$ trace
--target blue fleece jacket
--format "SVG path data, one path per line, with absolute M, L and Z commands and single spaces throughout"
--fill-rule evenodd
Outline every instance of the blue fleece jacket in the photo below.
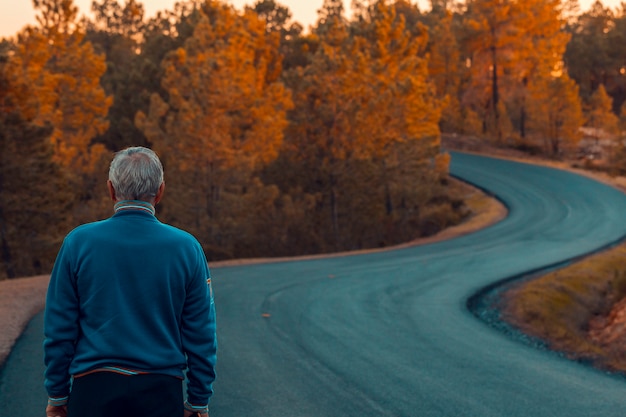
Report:
M 154 373 L 182 377 L 184 368 L 188 368 L 187 401 L 196 407 L 206 407 L 212 394 L 212 383 L 215 378 L 216 344 L 215 311 L 207 262 L 201 246 L 191 234 L 159 222 L 154 215 L 143 210 L 119 210 L 109 219 L 80 226 L 66 236 L 53 269 L 47 295 L 44 330 L 45 385 L 50 398 L 65 399 L 70 391 L 71 377 L 93 371 L 119 368 L 130 373 Z

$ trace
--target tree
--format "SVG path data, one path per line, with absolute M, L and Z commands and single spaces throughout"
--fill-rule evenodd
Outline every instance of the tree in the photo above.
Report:
M 383 227 L 371 227 L 373 218 L 378 225 L 391 225 L 405 217 L 415 219 L 415 205 L 425 203 L 423 193 L 417 198 L 416 185 L 439 154 L 439 134 L 438 125 L 440 104 L 435 98 L 434 88 L 428 80 L 427 61 L 417 55 L 425 44 L 425 37 L 414 37 L 405 27 L 403 17 L 396 14 L 394 8 L 381 1 L 362 8 L 357 21 L 349 28 L 339 16 L 324 20 L 324 31 L 319 31 L 320 45 L 309 66 L 289 73 L 288 84 L 294 91 L 295 109 L 291 112 L 287 140 L 293 162 L 306 167 L 307 177 L 302 179 L 304 191 L 321 197 L 319 208 L 321 229 L 332 250 L 350 248 L 359 229 L 370 232 L 369 236 L 362 235 L 357 241 L 381 244 L 391 233 Z M 430 179 L 424 182 L 426 190 L 433 184 Z
M 106 68 L 104 58 L 95 54 L 91 44 L 84 41 L 84 31 L 77 19 L 78 9 L 72 4 L 72 0 L 34 0 L 35 9 L 39 11 L 37 18 L 39 27 L 29 27 L 18 34 L 16 54 L 23 66 L 23 75 L 31 86 L 32 95 L 30 104 L 37 113 L 32 122 L 39 126 L 51 125 L 53 129 L 50 139 L 53 145 L 55 161 L 70 169 L 78 175 L 90 174 L 94 170 L 104 151 L 102 145 L 91 144 L 92 139 L 107 128 L 106 115 L 112 99 L 106 96 L 99 82 Z
M 165 97 L 153 93 L 148 114 L 140 112 L 136 119 L 137 125 L 163 156 L 174 195 L 164 207 L 164 215 L 176 224 L 184 224 L 200 236 L 225 251 L 232 250 L 241 212 L 254 207 L 240 207 L 243 201 L 240 197 L 251 186 L 253 173 L 277 157 L 286 123 L 285 113 L 292 106 L 290 94 L 269 69 L 276 67 L 278 37 L 265 31 L 265 23 L 250 9 L 240 16 L 230 7 L 214 2 L 207 2 L 199 12 L 198 21 L 191 37 L 186 40 L 183 47 L 169 53 L 162 64 L 164 72 L 162 83 Z
M 547 153 L 554 157 L 559 155 L 564 150 L 571 150 L 577 145 L 581 138 L 580 128 L 584 121 L 581 103 L 576 83 L 565 73 L 558 76 L 542 78 L 534 77 L 530 83 L 528 106 L 530 115 L 529 124 L 533 132 L 543 139 Z
M 596 1 L 592 6 L 591 10 L 580 16 L 577 21 L 571 28 L 571 39 L 567 47 L 564 58 L 567 70 L 571 78 L 575 80 L 580 87 L 580 93 L 583 101 L 587 101 L 600 84 L 606 84 L 613 68 L 618 73 L 623 65 L 619 60 L 617 68 L 613 67 L 609 51 L 611 47 L 608 35 L 614 27 L 614 16 L 610 9 L 604 7 L 600 1 Z
M 557 71 L 563 71 L 562 59 L 569 37 L 562 29 L 565 25 L 563 5 L 560 0 L 535 0 L 525 1 L 493 0 L 472 0 L 467 3 L 465 43 L 472 75 L 470 85 L 465 94 L 464 101 L 471 105 L 473 109 L 484 114 L 484 132 L 492 134 L 499 142 L 507 135 L 513 136 L 512 128 L 516 126 L 521 138 L 526 137 L 528 88 L 534 77 L 542 79 Z
M 144 103 L 142 99 L 146 85 L 145 74 L 139 74 L 139 67 L 145 60 L 146 56 L 139 53 L 143 45 L 144 23 L 144 6 L 134 0 L 128 0 L 123 7 L 118 4 L 116 0 L 102 0 L 92 2 L 93 20 L 87 23 L 86 39 L 93 44 L 95 50 L 103 54 L 106 61 L 106 71 L 101 78 L 101 84 L 107 95 L 112 96 L 113 101 L 107 115 L 108 129 L 94 139 L 94 142 L 99 143 L 112 150 L 118 150 L 131 145 L 147 145 L 145 136 L 133 125 L 134 116 Z
M 624 56 L 626 56 L 626 3 L 621 3 L 621 9 L 616 13 L 614 21 L 614 27 L 607 33 L 609 50 L 608 51 L 611 67 L 607 69 L 608 76 L 605 85 L 606 92 L 613 98 L 613 113 L 620 114 L 621 108 L 626 99 L 626 62 L 624 62 Z
M 431 31 L 433 40 L 430 51 L 429 68 L 429 73 L 432 78 L 439 95 L 445 97 L 445 104 L 442 110 L 441 126 L 444 131 L 459 131 L 462 124 L 459 94 L 464 70 L 461 65 L 460 53 L 453 27 L 453 15 L 449 10 L 443 9 L 435 27 Z
M 283 56 L 282 68 L 287 69 L 297 64 L 304 65 L 303 57 L 300 53 L 303 47 L 307 47 L 306 53 L 310 44 L 301 36 L 303 29 L 299 23 L 291 23 L 291 13 L 288 8 L 272 0 L 260 0 L 250 9 L 256 13 L 266 24 L 266 31 L 270 33 L 278 34 L 280 38 L 280 45 L 277 52 Z
M 597 90 L 591 96 L 585 112 L 587 121 L 586 126 L 590 127 L 597 147 L 601 137 L 607 138 L 610 143 L 609 147 L 609 157 L 611 157 L 613 147 L 615 146 L 620 133 L 619 126 L 619 119 L 612 111 L 612 98 L 606 92 L 604 87 L 601 83 Z
M 0 52 L 0 150 L 0 234 L 0 279 L 47 273 L 50 269 L 60 242 L 70 225 L 68 212 L 73 200 L 69 191 L 67 174 L 53 160 L 52 148 L 49 138 L 52 131 L 51 126 L 38 126 L 32 122 L 37 115 L 30 105 L 32 94 L 29 83 L 23 76 L 23 66 L 18 57 L 6 50 Z
M 281 33 L 281 39 L 284 39 L 290 36 L 297 35 L 301 32 L 301 28 L 298 23 L 289 25 L 292 15 L 288 8 L 280 4 L 273 0 L 260 0 L 255 3 L 253 7 L 246 7 L 249 9 L 253 10 L 259 17 L 265 21 L 267 32 L 277 32 Z
M 469 49 L 472 53 L 471 60 L 472 85 L 467 94 L 471 94 L 469 100 L 484 108 L 485 119 L 484 126 L 484 131 L 493 135 L 498 142 L 504 139 L 501 118 L 508 116 L 500 112 L 501 89 L 502 77 L 511 68 L 511 55 L 517 45 L 517 41 L 513 9 L 514 3 L 509 0 L 469 0 L 467 22 L 470 33 L 468 40 Z
M 339 245 L 339 194 L 340 178 L 345 172 L 343 162 L 359 155 L 367 155 L 369 151 L 370 137 L 364 137 L 362 131 L 357 131 L 365 120 L 366 105 L 370 96 L 365 79 L 367 71 L 365 58 L 356 45 L 350 43 L 347 28 L 339 17 L 335 16 L 330 20 L 325 20 L 319 47 L 311 59 L 311 64 L 305 68 L 292 71 L 287 78 L 287 82 L 294 92 L 294 102 L 298 104 L 290 116 L 290 126 L 288 132 L 289 144 L 298 159 L 314 157 L 314 161 L 300 161 L 306 166 L 313 170 L 308 172 L 312 181 L 318 182 L 319 190 L 307 190 L 313 192 L 320 191 L 327 199 L 323 205 L 329 208 L 331 233 L 329 240 L 333 241 L 336 249 Z
M 144 27 L 144 5 L 135 0 L 127 0 L 124 6 L 120 6 L 117 0 L 94 0 L 91 7 L 94 17 L 94 21 L 89 29 L 98 32 L 105 32 L 112 35 L 120 35 L 124 37 L 138 42 Z
M 421 31 L 417 33 L 413 31 L 420 26 L 423 22 L 424 17 L 420 9 L 418 4 L 408 0 L 395 0 L 392 2 L 398 16 L 403 16 L 405 23 L 405 27 L 413 36 L 420 35 L 424 35 Z
M 619 139 L 616 144 L 615 151 L 612 156 L 611 165 L 611 169 L 614 174 L 618 175 L 622 175 L 626 174 L 626 144 L 624 140 L 624 136 L 623 132 L 626 131 L 626 103 L 623 103 L 621 108 L 619 121 L 621 122 L 619 124 L 620 130 Z
M 331 30 L 335 27 L 338 21 L 343 25 L 347 24 L 347 21 L 345 17 L 344 0 L 324 0 L 321 8 L 317 11 L 318 15 L 317 23 L 314 29 L 315 34 L 322 35 L 330 29 Z
M 372 75 L 375 81 L 373 95 L 376 99 L 372 108 L 371 122 L 367 129 L 374 138 L 375 155 L 384 156 L 387 149 L 396 142 L 413 142 L 419 146 L 424 144 L 426 151 L 421 158 L 427 159 L 434 158 L 439 152 L 439 124 L 441 104 L 436 98 L 436 86 L 430 81 L 428 60 L 419 53 L 424 50 L 428 37 L 423 30 L 417 37 L 407 30 L 402 16 L 398 17 L 393 6 L 387 6 L 384 1 L 376 1 L 370 10 L 370 17 L 366 21 L 367 56 Z
M 513 71 L 517 76 L 513 81 L 512 89 L 514 93 L 511 107 L 519 111 L 515 112 L 520 135 L 523 139 L 526 135 L 526 98 L 528 91 L 528 84 L 535 78 L 545 78 L 563 70 L 562 58 L 570 37 L 563 29 L 565 22 L 562 17 L 561 0 L 531 0 L 515 3 L 516 18 L 516 24 L 518 28 L 520 40 L 514 54 Z

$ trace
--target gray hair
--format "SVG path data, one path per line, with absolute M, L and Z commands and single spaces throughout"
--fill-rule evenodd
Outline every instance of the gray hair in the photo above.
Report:
M 158 190 L 164 179 L 163 168 L 161 162 L 155 152 L 145 147 L 130 147 L 116 153 L 110 165 L 109 172 L 109 178 L 116 193 L 116 197 L 120 200 L 138 200 L 147 201 L 156 196 Z

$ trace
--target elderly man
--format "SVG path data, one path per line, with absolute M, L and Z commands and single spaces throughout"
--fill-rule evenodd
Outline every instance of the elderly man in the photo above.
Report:
M 47 296 L 44 328 L 45 384 L 49 397 L 46 413 L 48 417 L 124 417 L 128 416 L 165 417 L 200 415 L 208 417 L 208 404 L 215 376 L 216 344 L 215 311 L 209 270 L 202 247 L 192 235 L 156 220 L 154 206 L 162 199 L 165 187 L 162 164 L 154 152 L 144 147 L 132 147 L 117 153 L 110 164 L 108 188 L 116 212 L 109 219 L 79 226 L 66 236 L 53 268 Z M 187 368 L 187 397 L 183 400 L 183 372 Z

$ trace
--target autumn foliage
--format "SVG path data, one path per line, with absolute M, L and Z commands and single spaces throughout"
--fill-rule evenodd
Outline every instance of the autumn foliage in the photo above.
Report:
M 72 0 L 34 0 L 38 21 L 0 44 L 0 278 L 48 272 L 62 237 L 72 226 L 111 215 L 104 187 L 111 152 L 133 145 L 152 146 L 163 158 L 168 188 L 157 215 L 164 221 L 189 230 L 201 240 L 209 259 L 306 254 L 386 246 L 428 235 L 463 220 L 462 201 L 448 194 L 449 155 L 441 147 L 441 132 L 479 136 L 504 146 L 538 146 L 554 158 L 577 149 L 582 125 L 618 134 L 620 108 L 626 96 L 618 78 L 624 74 L 617 37 L 626 30 L 624 11 L 611 12 L 597 3 L 590 12 L 580 14 L 561 1 L 468 0 L 464 2 L 432 1 L 432 9 L 425 13 L 408 0 L 355 0 L 349 20 L 340 0 L 325 0 L 316 24 L 307 31 L 291 18 L 290 10 L 272 0 L 262 0 L 241 10 L 217 0 L 187 0 L 148 20 L 139 1 L 95 0 L 89 17 L 81 17 Z M 603 45 L 601 51 L 584 49 L 593 42 Z M 622 148 L 615 148 L 615 161 L 624 159 Z M 587 53 L 597 65 L 589 68 Z

